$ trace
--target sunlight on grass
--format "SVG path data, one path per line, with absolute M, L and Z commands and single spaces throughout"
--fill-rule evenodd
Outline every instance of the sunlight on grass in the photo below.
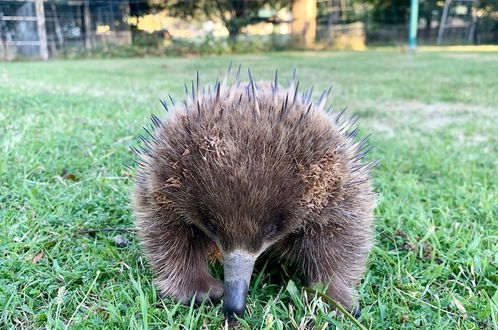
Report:
M 446 51 L 469 52 L 497 52 L 498 50 L 498 45 L 456 45 L 452 46 L 423 46 L 419 48 L 420 50 L 425 51 Z

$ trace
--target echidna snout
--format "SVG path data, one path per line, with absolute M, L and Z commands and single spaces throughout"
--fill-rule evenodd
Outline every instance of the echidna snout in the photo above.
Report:
M 364 163 L 363 159 L 368 150 L 366 139 L 357 140 L 356 119 L 342 120 L 342 112 L 338 114 L 324 110 L 329 90 L 324 92 L 317 101 L 312 101 L 312 91 L 299 92 L 299 83 L 292 79 L 287 87 L 279 85 L 277 74 L 272 82 L 255 82 L 250 74 L 248 83 L 239 82 L 240 66 L 234 80 L 230 83 L 230 68 L 223 80 L 208 88 L 202 87 L 198 75 L 183 103 L 161 101 L 168 112 L 164 119 L 152 116 L 154 131 L 146 130 L 149 136 L 141 137 L 145 145 L 142 150 L 134 149 L 139 156 L 133 202 L 139 235 L 150 264 L 155 272 L 155 283 L 162 296 L 169 297 L 185 303 L 224 296 L 223 311 L 230 320 L 235 315 L 243 317 L 254 261 L 263 255 L 298 268 L 309 283 L 322 282 L 328 286 L 327 294 L 351 311 L 356 303 L 355 289 L 362 276 L 372 240 L 371 220 L 376 197 L 372 190 L 368 172 L 376 163 Z M 212 255 L 224 257 L 224 285 L 212 277 L 207 266 Z

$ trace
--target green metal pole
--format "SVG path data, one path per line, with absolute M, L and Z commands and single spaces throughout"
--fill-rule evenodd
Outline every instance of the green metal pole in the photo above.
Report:
M 410 50 L 415 50 L 417 46 L 417 36 L 418 18 L 419 4 L 419 0 L 411 0 L 410 13 L 409 39 L 408 41 L 409 45 Z

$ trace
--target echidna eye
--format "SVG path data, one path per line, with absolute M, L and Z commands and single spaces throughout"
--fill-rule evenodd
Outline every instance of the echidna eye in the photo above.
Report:
M 274 229 L 276 228 L 274 224 L 268 224 L 263 230 L 263 235 L 266 236 L 270 236 L 275 233 L 276 230 Z
M 282 230 L 284 223 L 285 218 L 286 216 L 285 212 L 281 211 L 280 211 L 273 213 L 263 230 L 263 234 L 266 236 L 272 236 L 277 234 Z
M 207 212 L 201 212 L 201 220 L 203 224 L 211 233 L 216 234 L 218 228 L 217 227 L 217 226 L 206 213 Z
M 210 220 L 208 220 L 206 224 L 207 229 L 211 232 L 211 233 L 216 234 L 217 230 L 217 226 Z

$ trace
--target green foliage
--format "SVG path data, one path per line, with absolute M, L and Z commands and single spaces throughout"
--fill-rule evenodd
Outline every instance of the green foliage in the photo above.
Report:
M 292 49 L 293 45 L 289 36 L 276 34 L 263 36 L 258 36 L 240 35 L 235 38 L 216 38 L 209 35 L 203 38 L 174 38 L 171 43 L 166 46 L 162 45 L 158 42 L 159 39 L 153 35 L 144 34 L 143 36 L 134 39 L 133 44 L 127 45 L 107 44 L 109 45 L 100 45 L 91 49 L 69 48 L 65 49 L 59 56 L 61 58 L 120 58 L 124 57 L 167 56 L 215 55 L 226 54 L 253 53 L 273 51 L 281 51 L 285 49 Z
M 297 67 L 301 87 L 315 85 L 315 98 L 333 81 L 333 108 L 339 110 L 348 104 L 350 113 L 361 114 L 362 135 L 371 132 L 374 149 L 369 157 L 380 159 L 381 165 L 373 172 L 375 188 L 381 196 L 376 212 L 376 242 L 369 259 L 368 270 L 359 289 L 363 314 L 359 320 L 366 328 L 489 329 L 498 327 L 498 259 L 497 120 L 498 52 L 421 52 L 410 54 L 393 51 L 368 51 L 364 52 L 286 52 L 237 56 L 214 56 L 191 58 L 99 59 L 65 61 L 3 63 L 0 67 L 0 274 L 0 328 L 107 329 L 220 328 L 223 323 L 220 304 L 206 303 L 197 308 L 159 299 L 151 281 L 152 275 L 143 257 L 135 234 L 119 232 L 131 241 L 129 247 L 121 248 L 112 241 L 117 232 L 79 233 L 81 229 L 113 227 L 130 228 L 134 225 L 128 198 L 133 178 L 122 163 L 130 164 L 133 158 L 128 148 L 139 143 L 137 135 L 147 123 L 150 112 L 166 117 L 158 101 L 170 92 L 177 100 L 183 93 L 182 82 L 193 79 L 198 68 L 203 83 L 212 82 L 224 72 L 229 62 L 251 67 L 257 79 L 270 80 L 277 67 L 284 80 L 290 77 L 292 68 Z M 253 277 L 249 295 L 245 329 L 351 328 L 355 325 L 347 318 L 336 317 L 323 299 L 301 291 L 302 283 L 292 269 L 260 265 Z M 221 265 L 214 265 L 213 270 L 216 277 L 221 277 Z
M 185 18 L 202 18 L 206 17 L 210 19 L 221 19 L 227 28 L 231 37 L 237 36 L 240 32 L 241 28 L 245 26 L 263 21 L 273 21 L 273 18 L 264 17 L 260 17 L 259 12 L 263 8 L 268 7 L 275 11 L 284 7 L 290 6 L 292 0 L 264 0 L 252 1 L 230 0 L 206 0 L 192 1 L 171 0 L 153 3 L 155 7 L 165 8 L 174 16 Z
M 368 4 L 370 10 L 366 12 L 367 15 L 371 23 L 392 24 L 404 24 L 408 22 L 409 11 L 410 5 L 410 1 L 402 0 L 353 0 L 356 2 L 362 4 Z M 440 21 L 444 4 L 444 0 L 440 1 L 434 0 L 419 0 L 420 4 L 419 11 L 419 16 L 424 18 L 428 21 Z M 478 9 L 480 10 L 479 19 L 483 19 L 486 21 L 490 21 L 497 22 L 498 2 L 494 0 L 482 0 L 477 2 Z M 462 3 L 459 5 L 465 5 L 469 7 L 469 13 L 471 12 L 470 8 L 477 4 L 474 2 Z M 452 6 L 457 5 L 452 2 Z
M 410 6 L 410 2 L 405 0 L 361 0 L 358 2 L 364 2 L 372 5 L 371 11 L 368 14 L 373 22 L 377 23 L 390 24 L 403 24 L 407 22 L 407 18 L 408 10 Z

